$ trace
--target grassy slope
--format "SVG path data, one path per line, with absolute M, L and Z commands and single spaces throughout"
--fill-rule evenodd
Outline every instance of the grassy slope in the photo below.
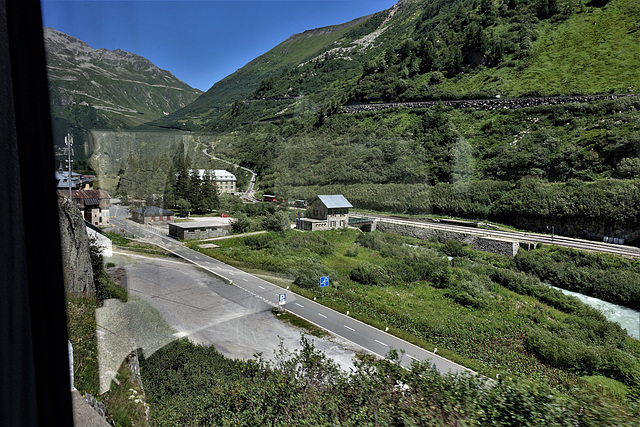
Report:
M 509 259 L 472 251 L 473 261 L 456 257 L 451 263 L 452 269 L 469 283 L 484 283 L 486 303 L 476 307 L 462 303 L 452 290 L 439 288 L 425 282 L 387 284 L 380 286 L 361 285 L 348 279 L 353 269 L 364 264 L 385 265 L 391 269 L 395 261 L 377 251 L 354 244 L 356 236 L 353 232 L 324 232 L 314 238 L 327 239 L 333 252 L 320 257 L 322 263 L 335 272 L 331 288 L 324 295 L 324 303 L 342 312 L 350 310 L 352 316 L 381 328 L 388 326 L 393 333 L 428 349 L 438 348 L 439 353 L 491 377 L 497 373 L 540 381 L 566 390 L 572 387 L 589 388 L 575 373 L 552 367 L 538 360 L 526 347 L 527 336 L 535 332 L 548 329 L 555 330 L 558 336 L 579 324 L 578 317 L 551 307 L 532 296 L 520 295 L 486 279 L 481 279 L 474 271 L 484 265 L 509 266 Z M 196 243 L 189 243 L 191 247 L 225 262 L 238 265 L 242 268 L 260 268 L 285 274 L 303 262 L 302 258 L 317 257 L 301 247 L 292 248 L 280 243 L 257 250 L 244 247 L 243 238 L 220 241 L 221 249 L 205 250 L 198 248 Z M 400 238 L 398 244 L 407 243 L 429 250 L 441 250 L 440 245 Z M 305 289 L 291 284 L 293 290 L 312 298 L 320 295 L 316 289 Z M 289 239 L 310 239 L 314 236 L 296 234 L 282 240 L 277 236 L 273 242 L 283 242 Z M 401 252 L 407 251 L 406 244 L 403 249 L 397 248 Z M 352 256 L 356 247 L 356 256 Z
M 640 88 L 640 27 L 640 4 L 633 0 L 614 0 L 602 8 L 585 7 L 585 12 L 574 14 L 565 21 L 543 20 L 537 26 L 538 38 L 533 44 L 534 52 L 533 57 L 519 67 L 485 68 L 476 73 L 470 73 L 462 78 L 451 79 L 441 85 L 442 89 L 449 90 L 461 94 L 476 92 L 497 93 L 507 97 L 515 97 L 537 92 L 548 95 L 626 93 L 630 88 L 636 93 Z
M 234 101 L 248 99 L 262 81 L 272 76 L 276 76 L 284 69 L 295 66 L 318 56 L 362 22 L 361 20 L 355 20 L 344 24 L 311 30 L 292 36 L 261 56 L 253 60 L 243 67 L 220 81 L 190 105 L 156 122 L 161 126 L 173 125 L 177 122 L 184 121 L 187 116 L 200 124 L 207 120 L 217 117 Z

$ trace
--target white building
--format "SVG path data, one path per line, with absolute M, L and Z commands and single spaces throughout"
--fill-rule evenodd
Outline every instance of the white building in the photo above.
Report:
M 210 179 L 215 180 L 219 193 L 228 193 L 232 194 L 236 193 L 236 177 L 231 173 L 225 170 L 214 170 L 198 169 L 197 171 L 201 181 L 205 176 L 209 176 Z

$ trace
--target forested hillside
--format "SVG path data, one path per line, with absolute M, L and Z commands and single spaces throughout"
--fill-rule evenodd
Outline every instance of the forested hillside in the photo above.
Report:
M 403 0 L 391 9 L 342 26 L 294 36 L 212 88 L 195 105 L 188 107 L 189 119 L 169 115 L 163 127 L 186 127 L 215 136 L 217 153 L 258 171 L 262 190 L 288 198 L 308 197 L 316 193 L 343 192 L 360 207 L 397 212 L 450 215 L 482 220 L 489 219 L 543 232 L 550 224 L 563 234 L 595 238 L 612 235 L 636 242 L 640 196 L 637 178 L 640 171 L 640 99 L 634 94 L 640 84 L 640 5 L 635 1 L 513 0 L 504 2 L 463 0 Z M 497 110 L 454 109 L 443 105 L 421 109 L 398 108 L 346 115 L 341 106 L 362 103 L 589 94 L 629 94 L 619 99 Z M 204 114 L 204 101 L 211 103 Z M 233 95 L 226 88 L 237 87 Z

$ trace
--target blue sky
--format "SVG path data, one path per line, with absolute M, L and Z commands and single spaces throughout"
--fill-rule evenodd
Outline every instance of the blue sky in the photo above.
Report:
M 160 68 L 167 70 L 193 87 L 206 91 L 215 83 L 277 45 L 292 35 L 310 29 L 347 22 L 353 19 L 390 8 L 398 0 L 195 0 L 191 1 L 171 0 L 158 1 L 138 0 L 97 1 L 87 0 L 42 0 L 43 26 L 51 27 L 84 41 L 93 48 L 120 49 L 144 56 Z

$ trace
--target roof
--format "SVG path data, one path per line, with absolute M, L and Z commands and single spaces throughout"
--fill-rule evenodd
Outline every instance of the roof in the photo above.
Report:
M 68 178 L 69 176 L 68 171 L 59 170 L 55 172 L 55 178 L 57 181 L 57 188 L 68 188 L 69 184 Z M 78 186 L 83 183 L 89 182 L 93 182 L 93 179 L 89 176 L 83 175 L 73 172 L 72 171 L 71 178 L 72 187 Z
M 354 206 L 342 195 L 318 195 L 317 197 L 328 209 L 335 208 L 351 208 Z
M 185 230 L 198 229 L 216 229 L 222 227 L 229 227 L 229 222 L 227 218 L 222 218 L 212 217 L 214 218 L 202 219 L 196 221 L 173 223 L 169 226 Z
M 91 189 L 93 190 L 72 190 L 72 198 L 75 199 L 85 200 L 90 199 L 95 199 L 99 200 L 104 199 L 109 199 L 110 201 L 110 196 L 107 191 L 103 190 Z M 68 190 L 64 189 L 58 189 L 57 192 L 60 197 L 68 197 Z
M 140 213 L 144 216 L 158 216 L 163 215 L 161 216 L 170 215 L 174 215 L 174 212 L 169 210 L 164 209 L 154 206 L 147 206 L 137 209 L 133 209 L 132 212 Z
M 200 179 L 204 179 L 205 174 L 211 178 L 215 178 L 216 181 L 236 181 L 236 176 L 231 173 L 225 170 L 214 170 L 198 169 L 197 171 Z

